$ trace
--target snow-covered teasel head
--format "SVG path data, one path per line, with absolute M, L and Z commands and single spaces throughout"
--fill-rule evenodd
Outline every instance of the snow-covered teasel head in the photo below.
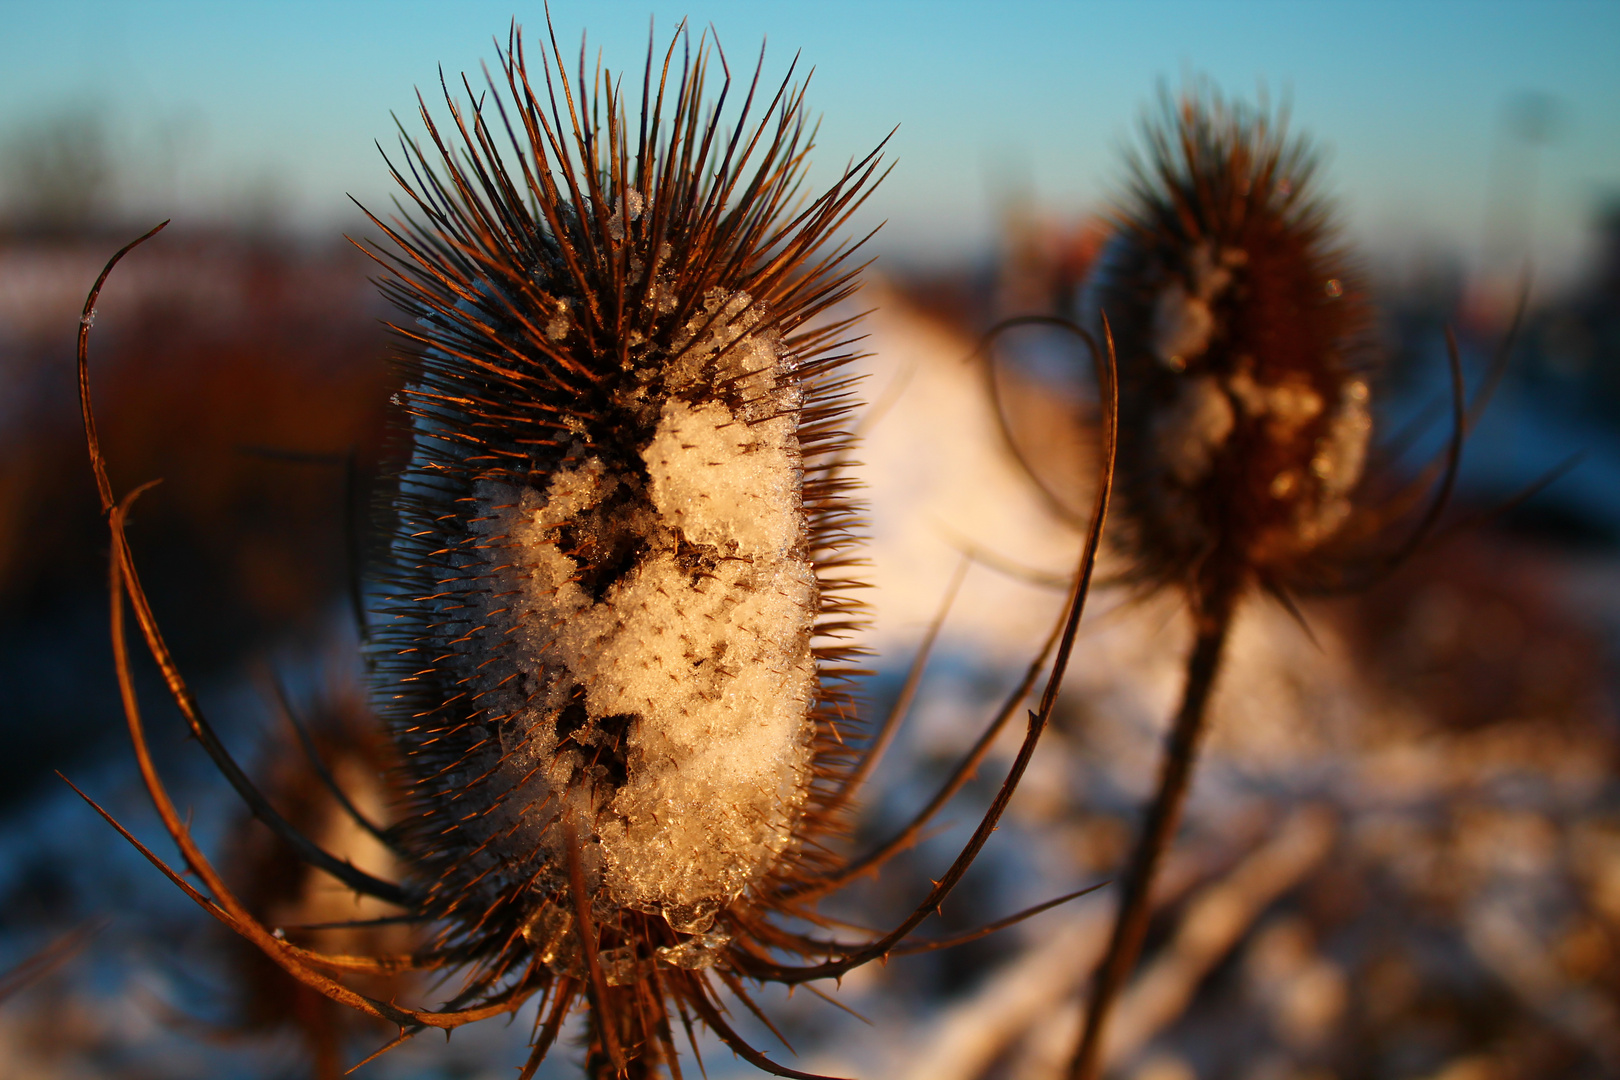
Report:
M 384 591 L 372 653 L 377 698 L 407 759 L 412 817 L 401 835 L 442 947 L 476 968 L 473 985 L 494 987 L 527 964 L 564 999 L 587 987 L 622 996 L 651 981 L 692 1003 L 680 980 L 720 964 L 756 926 L 759 907 L 815 875 L 827 857 L 814 838 L 838 827 L 837 787 L 855 761 L 841 734 L 855 722 L 848 695 L 859 606 L 845 594 L 855 511 L 839 473 L 850 384 L 840 376 L 844 327 L 813 320 L 856 288 L 849 246 L 825 247 L 876 177 L 877 155 L 852 167 L 824 196 L 799 202 L 808 137 L 801 90 L 784 81 L 759 121 L 750 117 L 756 85 L 728 134 L 702 98 L 712 53 L 701 42 L 682 73 L 659 80 L 650 56 L 639 125 L 629 121 L 613 80 L 535 95 L 516 39 L 490 105 L 451 109 L 461 146 L 452 150 L 424 108 L 432 153 L 407 143 L 407 218 L 390 226 L 385 290 L 402 312 L 404 386 L 398 397 L 403 468 L 379 510 L 391 539 L 377 576 Z M 665 1040 L 639 1003 L 619 1012 L 596 1000 L 594 1055 L 654 1053 Z
M 587 878 L 613 905 L 661 915 L 680 931 L 705 932 L 716 911 L 763 877 L 788 848 L 808 797 L 818 673 L 811 647 L 820 600 L 805 511 L 798 425 L 803 392 L 780 334 L 730 327 L 669 356 L 661 385 L 631 384 L 631 394 L 657 405 L 656 420 L 622 446 L 596 446 L 628 431 L 584 432 L 531 482 L 468 471 L 466 490 L 442 507 L 467 513 L 456 546 L 428 564 L 435 594 L 395 617 L 442 655 L 435 664 L 470 707 L 446 709 L 464 731 L 450 738 L 466 745 L 494 737 L 472 755 L 491 764 L 459 801 L 480 812 L 464 841 L 487 846 L 484 902 L 497 902 L 514 875 L 532 880 L 516 900 L 538 910 L 558 887 L 569 831 L 584 834 Z M 701 308 L 676 335 L 690 341 L 714 312 Z M 430 460 L 439 436 L 417 437 L 414 456 Z M 707 305 L 747 310 L 746 293 Z M 412 536 L 432 524 L 426 517 L 401 521 Z

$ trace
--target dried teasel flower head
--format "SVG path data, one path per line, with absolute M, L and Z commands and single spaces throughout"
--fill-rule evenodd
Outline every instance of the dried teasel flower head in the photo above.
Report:
M 538 963 L 553 975 L 622 999 L 621 1045 L 655 1041 L 634 992 L 651 970 L 703 971 L 756 919 L 758 901 L 814 874 L 820 854 L 805 842 L 834 826 L 831 785 L 851 767 L 839 728 L 851 721 L 848 570 L 854 510 L 833 465 L 847 444 L 839 423 L 850 405 L 839 327 L 810 321 L 856 288 L 847 245 L 826 248 L 876 177 L 877 154 L 853 166 L 822 196 L 800 201 L 809 140 L 801 88 L 784 81 L 755 122 L 758 74 L 729 133 L 702 103 L 714 56 L 702 43 L 677 75 L 648 59 L 639 121 L 628 120 L 616 79 L 567 81 L 556 46 L 542 64 L 549 92 L 537 95 L 516 35 L 489 104 L 466 112 L 446 94 L 460 146 L 453 149 L 424 107 L 431 150 L 407 143 L 406 219 L 383 227 L 393 243 L 384 290 L 402 311 L 404 387 L 395 400 L 409 457 L 382 511 L 393 538 L 379 576 L 391 597 L 373 649 L 377 698 L 406 757 L 412 815 L 401 835 L 442 948 L 482 969 L 474 985 Z
M 1196 90 L 1175 101 L 1164 97 L 1160 116 L 1146 125 L 1146 153 L 1137 160 L 1115 234 L 1094 271 L 1081 304 L 1114 332 L 1119 374 L 1118 480 L 1122 545 L 1140 587 L 1177 586 L 1188 601 L 1194 631 L 1181 698 L 1166 738 L 1155 792 L 1121 876 L 1121 897 L 1108 947 L 1094 975 L 1081 1036 L 1067 1074 L 1074 1080 L 1097 1080 L 1108 1066 L 1104 1051 L 1107 1022 L 1146 941 L 1158 864 L 1175 836 L 1232 627 L 1242 604 L 1257 587 L 1278 598 L 1304 623 L 1293 596 L 1347 590 L 1376 580 L 1410 555 L 1434 530 L 1456 478 L 1463 439 L 1501 369 L 1469 404 L 1454 341 L 1448 339 L 1452 384 L 1452 431 L 1445 456 L 1375 506 L 1360 498 L 1372 427 L 1367 379 L 1373 358 L 1370 307 L 1337 242 L 1328 207 L 1313 192 L 1316 158 L 1304 141 L 1286 135 L 1284 118 L 1226 103 L 1211 92 Z M 1391 548 L 1387 528 L 1426 502 L 1413 530 Z
M 1146 155 L 1135 160 L 1114 236 L 1090 278 L 1081 307 L 1088 316 L 1105 313 L 1115 338 L 1120 378 L 1119 496 L 1122 540 L 1145 584 L 1179 583 L 1194 597 L 1260 584 L 1281 590 L 1316 576 L 1310 562 L 1351 516 L 1351 495 L 1361 478 L 1371 427 L 1368 398 L 1370 309 L 1336 240 L 1328 209 L 1312 192 L 1316 160 L 1306 143 L 1286 134 L 1284 118 L 1226 103 L 1212 93 L 1191 92 L 1176 101 L 1164 96 L 1160 115 L 1145 125 Z

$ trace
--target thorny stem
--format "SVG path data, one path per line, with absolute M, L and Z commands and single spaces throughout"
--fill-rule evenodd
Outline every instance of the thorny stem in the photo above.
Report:
M 1195 762 L 1199 742 L 1231 623 L 1238 589 L 1217 587 L 1195 613 L 1196 637 L 1188 662 L 1184 693 L 1163 755 L 1157 794 L 1149 808 L 1125 876 L 1113 933 L 1105 957 L 1095 976 L 1082 1035 L 1069 1072 L 1070 1080 L 1097 1080 L 1102 1075 L 1104 1035 L 1111 1009 L 1138 960 L 1152 912 L 1151 893 L 1158 867 L 1176 831 Z

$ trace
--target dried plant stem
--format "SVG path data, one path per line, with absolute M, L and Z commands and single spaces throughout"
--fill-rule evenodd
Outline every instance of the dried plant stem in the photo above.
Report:
M 311 993 L 300 996 L 301 1007 L 311 1013 L 325 1013 L 307 1036 L 314 1080 L 340 1080 L 345 1070 L 342 1065 L 337 1026 L 330 1014 L 336 1006 L 326 998 Z
M 586 1013 L 586 1055 L 583 1069 L 586 1080 L 661 1080 L 667 1074 L 660 1066 L 660 1048 L 655 1042 L 641 1047 L 628 1047 L 634 1057 L 615 1063 L 610 1047 L 617 1051 L 619 1037 L 612 1029 L 616 1023 L 623 1024 L 619 1017 L 636 1008 L 635 993 L 628 988 L 611 988 L 608 995 L 616 1000 L 611 1003 L 622 1011 L 618 1014 L 592 1010 Z
M 1127 868 L 1112 936 L 1105 957 L 1095 976 L 1081 1039 L 1069 1072 L 1070 1080 L 1099 1080 L 1103 1059 L 1103 1044 L 1109 1013 L 1137 962 L 1152 913 L 1151 892 L 1158 867 L 1176 831 L 1191 778 L 1212 692 L 1230 630 L 1238 589 L 1216 587 L 1195 608 L 1196 638 L 1187 663 L 1187 677 L 1181 702 L 1163 756 L 1157 792 L 1147 814 Z

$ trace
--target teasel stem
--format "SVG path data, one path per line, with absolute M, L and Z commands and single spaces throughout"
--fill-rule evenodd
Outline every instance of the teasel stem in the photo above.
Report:
M 1229 580 L 1214 585 L 1194 599 L 1195 640 L 1188 658 L 1182 699 L 1164 749 L 1156 794 L 1147 812 L 1123 880 L 1118 911 L 1107 952 L 1095 975 L 1081 1038 L 1069 1072 L 1070 1080 L 1097 1080 L 1102 1075 L 1104 1038 L 1111 1009 L 1137 963 L 1152 914 L 1152 889 L 1159 865 L 1177 830 L 1193 772 L 1210 702 L 1242 586 L 1241 581 Z
M 629 1048 L 634 1056 L 616 1064 L 609 1048 L 616 1048 L 624 1033 L 613 1029 L 623 1015 L 636 1008 L 633 991 L 628 988 L 611 988 L 607 993 L 618 1000 L 617 1007 L 607 1010 L 587 1010 L 585 1040 L 587 1048 L 583 1071 L 586 1080 L 661 1080 L 667 1074 L 661 1066 L 662 1055 L 656 1042 L 649 1042 L 646 1046 Z

